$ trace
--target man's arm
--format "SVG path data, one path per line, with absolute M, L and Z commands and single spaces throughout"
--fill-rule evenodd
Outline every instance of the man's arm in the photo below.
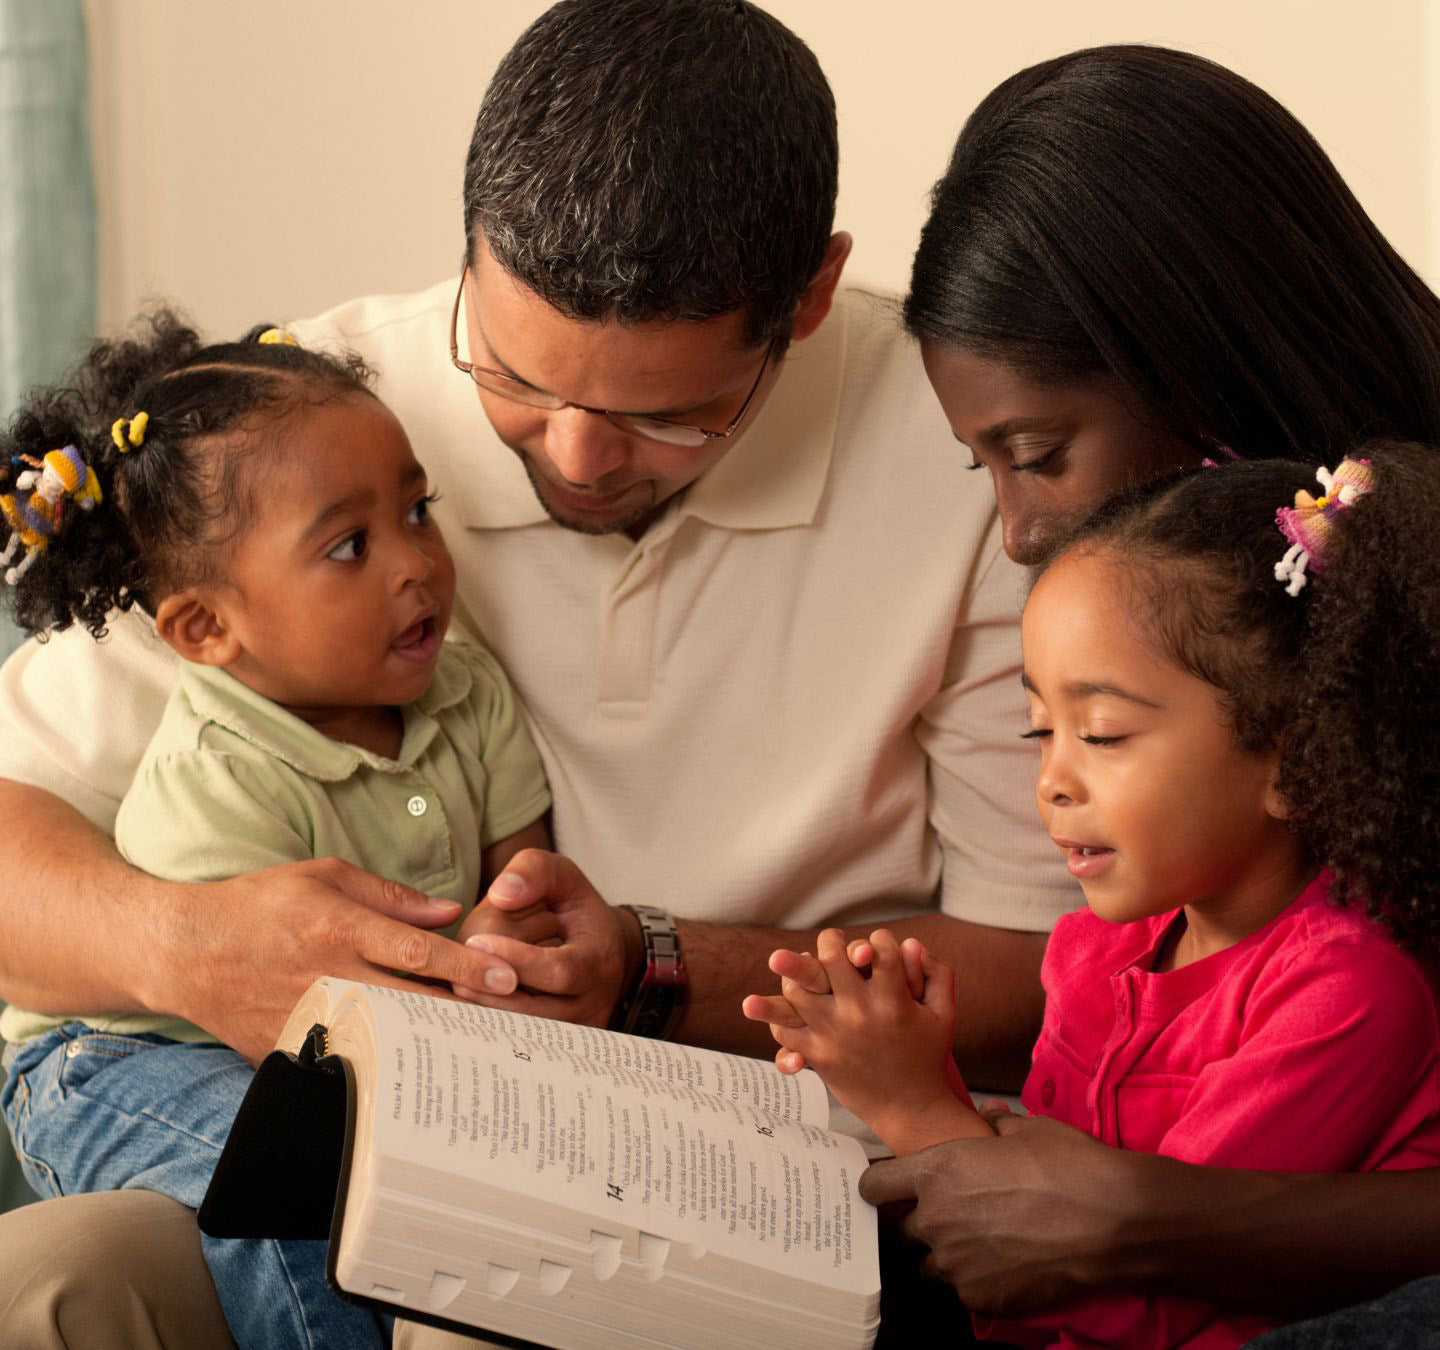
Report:
M 201 1026 L 254 1061 L 268 1052 L 299 994 L 320 974 L 400 986 L 420 980 L 439 980 L 483 988 L 487 970 L 495 967 L 500 989 L 513 989 L 513 972 L 492 957 L 422 930 L 454 922 L 459 908 L 332 859 L 298 863 L 199 886 L 162 882 L 124 863 L 107 837 L 58 797 L 39 789 L 0 779 L 0 832 L 12 842 L 0 899 L 0 994 L 8 1001 L 39 1012 L 149 1011 L 180 1016 Z
M 12 1004 L 40 1011 L 86 1010 L 145 1011 L 144 994 L 169 939 L 168 929 L 176 913 L 159 898 L 165 887 L 124 864 L 110 839 L 67 804 L 48 792 L 0 779 L 0 830 L 9 841 L 6 885 L 0 889 L 0 996 Z M 155 889 L 148 906 L 144 896 L 148 879 Z M 144 959 L 117 960 L 118 954 L 143 954 Z M 44 841 L 41 848 L 25 841 Z
M 495 932 L 481 940 L 516 969 L 523 990 L 513 997 L 492 1000 L 497 1007 L 595 1025 L 606 1026 L 623 991 L 632 986 L 644 957 L 638 923 L 626 910 L 608 907 L 574 863 L 560 855 L 533 850 L 517 853 L 486 899 L 495 909 L 517 911 L 543 900 L 554 911 L 565 941 L 557 947 L 535 950 Z M 886 923 L 899 940 L 913 935 L 957 971 L 957 1059 L 966 1078 L 996 1090 L 1019 1084 L 1043 1013 L 1039 970 L 1045 936 L 991 928 L 936 914 Z M 814 951 L 820 931 L 678 921 L 691 995 L 676 1039 L 717 1049 L 768 1056 L 774 1048 L 765 1025 L 748 1021 L 739 1010 L 743 997 L 759 988 L 778 987 L 766 963 L 776 947 Z M 868 937 L 875 924 L 847 927 L 847 937 Z
M 889 921 L 884 925 L 900 941 L 913 936 L 956 971 L 957 1014 L 955 1055 L 966 1080 L 993 1090 L 1016 1090 L 1024 1078 L 1044 1008 L 1039 973 L 1046 936 L 988 927 L 939 914 Z M 765 1025 L 744 1019 L 738 1010 L 745 994 L 779 987 L 767 966 L 773 950 L 816 951 L 819 932 L 682 922 L 678 926 L 693 993 L 676 1037 L 691 1043 L 756 1055 L 773 1055 L 774 1044 Z M 876 923 L 844 927 L 847 939 L 868 938 Z
M 904 1158 L 873 1164 L 861 1180 L 861 1192 L 872 1204 L 914 1204 L 903 1225 L 908 1236 L 932 1248 L 925 1269 L 953 1285 L 965 1304 L 994 1317 L 1034 1312 L 1096 1289 L 1148 1290 L 1203 1299 L 1231 1309 L 1295 1317 L 1356 1302 L 1440 1269 L 1440 1169 L 1382 1173 L 1306 1175 L 1200 1167 L 1157 1156 L 1112 1149 L 1062 1123 L 986 1109 L 1001 1138 L 953 1141 Z

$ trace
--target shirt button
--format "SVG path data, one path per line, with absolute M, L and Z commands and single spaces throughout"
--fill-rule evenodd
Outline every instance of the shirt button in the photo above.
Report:
M 423 796 L 417 795 L 411 797 L 407 804 L 407 809 L 412 816 L 417 818 L 424 815 L 429 807 L 427 801 Z
M 1044 1082 L 1041 1092 L 1041 1099 L 1044 1106 L 1048 1107 L 1053 1104 L 1056 1093 L 1056 1086 L 1053 1079 L 1049 1079 Z

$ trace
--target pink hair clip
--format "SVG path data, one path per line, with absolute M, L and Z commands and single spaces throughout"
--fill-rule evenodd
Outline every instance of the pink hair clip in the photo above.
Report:
M 1375 474 L 1370 460 L 1346 458 L 1332 474 L 1322 466 L 1317 472 L 1317 479 L 1325 490 L 1319 499 L 1302 490 L 1296 493 L 1293 507 L 1279 508 L 1276 518 L 1277 525 L 1291 545 L 1274 569 L 1276 581 L 1288 582 L 1286 589 L 1289 595 L 1296 596 L 1307 583 L 1307 571 L 1319 575 L 1323 569 L 1323 556 L 1340 514 L 1373 489 Z

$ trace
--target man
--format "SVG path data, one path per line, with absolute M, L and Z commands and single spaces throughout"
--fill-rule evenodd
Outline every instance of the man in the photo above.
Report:
M 453 983 L 503 1007 L 674 1034 L 693 1043 L 768 1052 L 764 1030 L 739 1016 L 740 995 L 765 985 L 772 948 L 806 949 L 829 923 L 916 934 L 961 972 L 960 1058 L 973 1083 L 1018 1083 L 1038 1018 L 1042 934 L 1077 899 L 1034 820 L 1017 676 L 1019 575 L 1000 555 L 992 503 L 965 466 L 886 307 L 838 287 L 850 240 L 832 231 L 837 146 L 831 94 L 808 49 L 769 16 L 732 0 L 566 0 L 537 21 L 501 64 L 478 119 L 466 170 L 464 274 L 420 296 L 360 301 L 293 330 L 302 342 L 354 345 L 381 370 L 380 386 L 444 496 L 437 509 L 461 576 L 456 624 L 499 654 L 527 706 L 553 791 L 555 838 L 566 858 L 527 852 L 498 881 L 491 953 L 422 932 L 455 917 L 402 887 L 332 863 L 303 864 L 202 887 L 173 886 L 128 870 L 104 835 L 173 680 L 173 668 L 139 617 L 117 622 L 108 651 L 73 633 L 20 653 L 0 679 L 9 743 L 0 750 L 0 807 L 15 837 L 45 837 L 48 847 L 16 859 L 0 910 L 0 993 L 21 1007 L 147 1009 L 181 1014 L 253 1058 L 265 1053 L 298 993 L 318 974 L 385 979 L 393 970 Z M 6 1321 L 9 1344 L 54 1344 L 54 1327 L 75 1319 L 98 1344 L 207 1344 L 221 1338 L 187 1212 L 148 1197 L 82 1197 L 0 1220 L 0 1251 L 18 1284 Z M 503 905 L 537 900 L 555 910 L 565 942 L 531 949 L 506 939 Z M 646 978 L 643 956 L 680 946 L 689 1000 Z M 97 1290 L 96 1271 L 130 1287 L 123 1315 Z

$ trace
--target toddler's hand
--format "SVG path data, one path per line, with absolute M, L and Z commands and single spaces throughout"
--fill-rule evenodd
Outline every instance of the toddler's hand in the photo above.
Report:
M 489 936 L 496 935 L 510 938 L 536 946 L 557 946 L 562 940 L 559 923 L 547 905 L 541 901 L 518 911 L 508 911 L 493 907 L 484 898 L 465 918 L 456 933 L 456 941 L 490 950 L 486 940 Z M 452 983 L 452 991 L 461 998 L 477 998 L 479 993 Z

